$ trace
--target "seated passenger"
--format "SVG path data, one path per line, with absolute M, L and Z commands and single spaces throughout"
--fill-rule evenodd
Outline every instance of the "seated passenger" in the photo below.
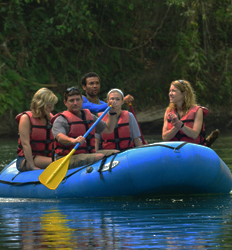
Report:
M 45 169 L 52 161 L 52 153 L 54 142 L 54 138 L 52 134 L 50 121 L 53 116 L 51 113 L 53 110 L 55 104 L 57 103 L 58 99 L 53 93 L 53 92 L 46 88 L 42 88 L 36 92 L 32 100 L 31 105 L 31 110 L 22 113 L 16 116 L 16 120 L 19 124 L 19 144 L 17 152 L 18 155 L 16 165 L 17 169 L 22 172 L 23 171 L 41 169 Z
M 108 119 L 105 121 L 100 120 L 99 122 L 86 138 L 82 136 L 87 132 L 97 119 L 97 117 L 91 113 L 88 109 L 82 109 L 83 99 L 82 95 L 79 89 L 75 87 L 71 87 L 66 90 L 64 94 L 64 103 L 67 109 L 64 111 L 55 115 L 52 120 L 53 124 L 53 128 L 52 129 L 53 135 L 56 140 L 56 153 L 58 158 L 65 156 L 72 150 L 77 143 L 80 143 L 80 145 L 75 152 L 71 157 L 70 162 L 69 169 L 93 163 L 98 160 L 102 159 L 104 156 L 108 156 L 114 153 L 116 153 L 119 151 L 111 150 L 105 151 L 95 152 L 95 130 L 100 133 L 102 132 L 107 133 L 111 133 L 114 129 L 116 122 L 116 116 L 109 115 Z M 112 107 L 109 112 L 110 115 L 114 110 L 115 103 L 116 102 L 112 101 L 108 104 L 113 106 Z
M 189 82 L 185 80 L 177 80 L 172 82 L 170 88 L 169 93 L 170 103 L 168 107 L 164 116 L 164 122 L 162 134 L 163 141 L 185 141 L 205 145 L 205 133 L 203 119 L 209 112 L 207 109 L 196 104 L 196 98 L 193 90 Z
M 114 109 L 115 111 L 115 115 L 117 119 L 117 123 L 113 133 L 107 134 L 103 133 L 99 134 L 100 133 L 95 133 L 95 141 L 96 139 L 95 146 L 96 150 L 100 149 L 116 149 L 122 151 L 131 148 L 143 145 L 140 138 L 141 134 L 137 123 L 135 118 L 133 114 L 125 110 L 121 109 L 124 102 L 124 95 L 122 91 L 118 89 L 113 89 L 108 92 L 107 98 L 107 102 L 115 101 L 116 105 Z M 104 120 L 108 120 L 108 115 L 107 113 L 103 119 Z

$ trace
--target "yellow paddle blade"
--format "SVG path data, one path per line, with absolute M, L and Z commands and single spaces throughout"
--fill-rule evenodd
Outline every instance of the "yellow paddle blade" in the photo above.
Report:
M 66 175 L 68 168 L 70 160 L 70 157 L 67 157 L 70 155 L 67 155 L 67 156 L 53 162 L 47 167 L 39 177 L 39 181 L 45 186 L 48 188 L 53 190 L 57 188 L 60 183 Z

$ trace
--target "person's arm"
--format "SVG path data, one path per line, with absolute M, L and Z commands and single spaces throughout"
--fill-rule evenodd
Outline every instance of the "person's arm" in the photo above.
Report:
M 60 116 L 54 121 L 52 129 L 52 132 L 55 139 L 60 143 L 64 145 L 70 145 L 79 143 L 82 144 L 86 142 L 85 138 L 83 136 L 79 136 L 76 138 L 74 138 L 67 136 L 68 130 L 69 132 L 69 127 L 68 122 L 64 117 Z
M 179 130 L 182 124 L 180 124 L 178 128 L 178 126 L 175 127 L 174 125 L 169 131 L 168 128 L 168 123 L 167 119 L 168 109 L 165 113 L 164 117 L 164 121 L 162 133 L 162 137 L 163 141 L 168 141 L 172 139 L 174 136 L 175 138 L 175 136 Z
M 124 97 L 124 103 L 130 103 L 134 101 L 134 97 L 129 94 L 128 95 Z
M 168 125 L 167 118 L 167 111 L 165 114 L 164 119 L 164 123 L 162 137 L 164 141 L 168 141 L 174 137 L 175 137 L 176 133 L 181 129 L 185 135 L 193 139 L 196 139 L 199 135 L 202 127 L 203 121 L 203 112 L 201 108 L 200 107 L 196 113 L 194 121 L 193 128 L 188 127 L 182 124 L 182 121 L 177 118 L 177 116 L 174 117 L 172 121 L 173 125 L 173 128 L 170 130 L 167 129 L 167 123 Z
M 117 102 L 109 100 L 108 105 L 111 105 L 111 108 L 108 113 L 108 117 L 106 122 L 104 122 L 106 126 L 104 128 L 100 128 L 103 121 L 101 121 L 97 124 L 96 128 L 96 133 L 104 133 L 109 134 L 113 132 L 115 127 L 116 127 L 116 123 L 117 121 L 116 116 L 117 114 L 114 108 L 115 108 L 116 103 Z M 92 115 L 95 121 L 95 119 L 97 119 L 98 118 L 94 115 Z M 99 129 L 97 129 L 98 126 Z
M 184 125 L 181 129 L 182 130 L 184 134 L 193 139 L 196 139 L 199 135 L 201 131 L 203 122 L 203 112 L 201 108 L 199 108 L 196 113 L 194 121 L 193 128 L 188 127 Z
M 144 145 L 143 144 L 142 140 L 140 139 L 141 135 L 138 125 L 138 124 L 134 116 L 130 111 L 129 113 L 129 123 L 130 131 L 130 135 L 133 140 L 135 147 L 140 146 Z
M 99 150 L 101 137 L 101 134 L 95 132 L 95 149 L 96 151 Z
M 106 103 L 102 101 L 101 102 L 100 100 L 101 104 L 96 104 L 92 103 L 89 101 L 88 100 L 84 95 L 83 98 L 83 102 L 82 109 L 89 109 L 91 113 L 97 113 L 105 111 L 107 107 L 107 103 Z
M 19 132 L 20 138 L 24 153 L 25 158 L 27 161 L 29 165 L 31 170 L 33 170 L 38 169 L 34 163 L 31 146 L 30 143 L 30 135 L 31 125 L 29 117 L 25 114 L 20 118 L 19 127 Z
M 110 112 L 108 112 L 108 118 L 106 122 L 102 121 L 102 120 L 97 124 L 96 128 L 96 132 L 100 134 L 100 133 L 104 133 L 109 134 L 113 132 L 116 125 L 116 120 L 117 122 L 116 115 L 110 115 L 110 113 L 115 113 L 112 111 Z M 97 118 L 96 116 L 95 119 Z
M 79 136 L 75 138 L 69 137 L 67 135 L 60 133 L 58 135 L 57 133 L 56 140 L 59 142 L 64 145 L 70 145 L 79 143 L 82 144 L 86 142 L 86 140 L 83 136 Z
M 95 137 L 95 151 L 98 151 L 99 149 L 100 143 L 100 139 L 99 139 Z
M 133 139 L 135 147 L 142 146 L 143 144 L 140 138 L 141 137 L 136 137 L 138 138 Z

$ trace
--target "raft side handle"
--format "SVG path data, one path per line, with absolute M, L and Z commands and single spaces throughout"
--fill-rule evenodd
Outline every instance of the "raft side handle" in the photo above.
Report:
M 67 180 L 67 178 L 64 178 L 61 183 L 64 184 Z
M 176 148 L 174 148 L 174 153 L 180 153 L 180 149 Z
M 116 159 L 117 154 L 115 154 L 111 160 L 109 168 L 109 172 L 111 172 L 111 171 L 113 164 L 115 157 Z M 114 167 L 115 167 L 115 166 L 114 165 Z
M 111 169 L 115 168 L 120 162 L 121 161 L 115 161 L 108 163 L 104 165 L 101 171 L 102 172 L 106 172 L 107 171 L 111 172 Z
M 184 142 L 182 143 L 175 148 L 174 149 L 175 154 L 176 153 L 180 153 L 180 148 L 187 144 L 189 142 Z

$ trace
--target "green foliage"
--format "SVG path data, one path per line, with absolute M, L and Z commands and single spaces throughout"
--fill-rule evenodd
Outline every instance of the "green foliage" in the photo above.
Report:
M 0 4 L 1 13 L 0 20 L 1 24 L 0 33 L 0 96 L 0 115 L 10 111 L 14 114 L 29 108 L 31 97 L 37 89 L 43 86 L 51 88 L 60 98 L 60 102 L 56 111 L 63 108 L 61 100 L 63 91 L 69 86 L 80 85 L 81 78 L 86 72 L 95 71 L 101 76 L 102 84 L 100 97 L 104 99 L 109 89 L 113 87 L 121 88 L 124 92 L 132 94 L 135 98 L 135 107 L 140 108 L 159 105 L 164 106 L 168 105 L 168 91 L 170 82 L 176 79 L 186 79 L 191 82 L 196 92 L 200 104 L 222 105 L 226 106 L 231 100 L 231 90 L 232 70 L 230 62 L 232 54 L 232 32 L 231 28 L 232 20 L 232 5 L 230 0 L 219 1 L 215 0 L 121 0 L 115 1 L 97 0 L 64 0 L 60 1 L 38 0 L 10 0 Z
M 35 87 L 30 85 L 30 84 L 19 76 L 15 71 L 11 70 L 6 70 L 5 74 L 2 76 L 0 76 L 0 102 L 1 104 L 0 115 L 2 115 L 6 112 L 11 115 L 15 115 L 17 113 L 21 112 L 22 108 L 26 110 L 28 110 L 30 106 L 31 93 L 35 92 Z
M 178 31 L 173 37 L 176 41 L 175 46 L 177 54 L 175 62 L 175 70 L 173 71 L 173 79 L 182 78 L 190 80 L 197 94 L 199 102 L 205 104 L 210 104 L 214 106 L 227 106 L 231 99 L 231 73 L 232 69 L 228 61 L 231 56 L 231 36 L 232 8 L 231 1 L 223 0 L 225 1 L 197 1 L 181 0 L 179 1 L 171 0 L 167 3 L 178 11 L 179 18 L 175 22 L 178 27 Z

